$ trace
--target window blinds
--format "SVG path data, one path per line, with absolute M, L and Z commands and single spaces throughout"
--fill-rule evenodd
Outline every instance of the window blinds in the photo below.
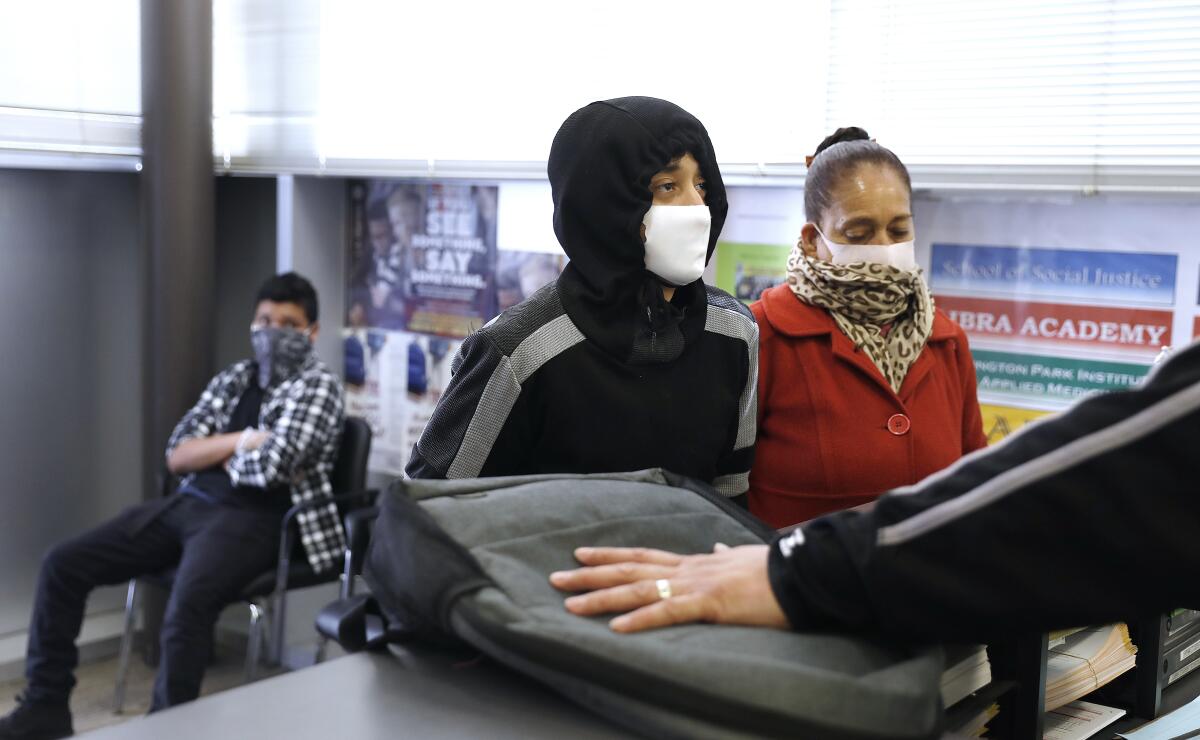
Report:
M 821 135 L 824 86 L 824 31 L 828 23 L 828 2 L 780 3 L 769 0 L 743 0 L 734 13 L 725 3 L 701 1 L 679 13 L 679 6 L 628 0 L 568 3 L 545 0 L 399 3 L 373 0 L 218 0 L 214 4 L 214 143 L 219 168 L 329 173 L 543 178 L 549 146 L 560 123 L 576 108 L 598 99 L 637 94 L 668 98 L 696 114 L 709 128 L 721 160 L 756 172 L 760 162 L 797 162 Z
M 831 47 L 827 94 L 826 129 L 860 124 L 909 164 L 916 182 L 927 187 L 1170 190 L 1200 188 L 1200 4 L 1166 0 L 832 0 Z
M 0 5 L 0 110 L 0 163 L 19 166 L 45 166 L 134 168 L 140 154 L 140 21 L 138 0 L 40 0 L 36 3 L 6 2 Z

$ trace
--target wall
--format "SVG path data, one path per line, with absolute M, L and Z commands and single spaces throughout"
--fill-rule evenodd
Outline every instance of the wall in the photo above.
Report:
M 40 557 L 51 545 L 106 519 L 141 499 L 141 291 L 138 180 L 133 174 L 0 170 L 0 356 L 0 402 L 6 431 L 0 443 L 0 506 L 0 642 L 23 645 Z M 97 592 L 89 606 L 92 613 L 119 606 L 120 588 Z M 0 650 L 0 664 L 11 657 Z
M 337 375 L 342 375 L 343 357 L 342 327 L 345 310 L 345 249 L 347 230 L 346 221 L 346 180 L 338 178 L 295 177 L 293 191 L 291 249 L 291 268 L 307 277 L 316 287 L 320 300 L 320 331 L 316 344 L 318 354 Z
M 254 298 L 262 282 L 276 272 L 276 179 L 272 177 L 218 177 L 216 181 L 216 266 L 215 270 L 216 306 L 215 367 L 220 368 L 250 356 L 249 327 L 253 317 Z
M 1173 303 L 1164 308 L 1174 312 L 1173 345 L 1180 346 L 1192 341 L 1194 317 L 1200 312 L 1197 302 L 1200 250 L 1194 236 L 1200 228 L 1200 203 L 1186 196 L 1149 196 L 1115 195 L 1086 197 L 1074 196 L 944 196 L 936 198 L 927 195 L 915 198 L 913 207 L 918 236 L 917 249 L 921 264 L 929 264 L 931 243 L 947 243 L 1111 252 L 1177 255 Z M 1067 301 L 1087 305 L 1103 302 L 1098 299 L 1077 298 Z M 1160 349 L 1154 346 L 1147 350 L 1152 357 Z

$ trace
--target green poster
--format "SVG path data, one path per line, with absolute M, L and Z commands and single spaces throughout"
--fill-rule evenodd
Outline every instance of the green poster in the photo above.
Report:
M 1147 365 L 1001 352 L 975 349 L 973 353 L 981 400 L 991 397 L 1014 397 L 1046 402 L 1054 408 L 1092 393 L 1124 389 L 1139 384 L 1151 368 Z
M 719 242 L 716 251 L 716 285 L 746 303 L 755 302 L 764 290 L 784 282 L 787 258 L 792 247 L 779 245 Z

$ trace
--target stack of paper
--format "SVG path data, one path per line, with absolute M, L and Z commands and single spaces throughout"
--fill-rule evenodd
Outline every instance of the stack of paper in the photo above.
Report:
M 1047 665 L 1045 707 L 1047 711 L 1056 709 L 1103 686 L 1134 666 L 1136 658 L 1136 648 L 1131 641 L 1125 623 L 1082 630 L 1066 636 L 1063 642 L 1050 650 Z
M 1089 628 L 1085 627 L 1077 627 L 1073 628 L 1054 631 L 1048 634 L 1048 648 L 1053 649 L 1062 645 L 1066 642 L 1066 638 Z
M 991 670 L 985 646 L 967 646 L 953 645 L 946 648 L 947 660 L 947 668 L 943 673 L 941 680 L 941 692 L 944 707 L 950 707 L 991 682 Z
M 1124 710 L 1081 701 L 1073 701 L 1055 710 L 1046 713 L 1044 721 L 1043 740 L 1082 740 L 1090 737 L 1111 724 L 1125 714 Z

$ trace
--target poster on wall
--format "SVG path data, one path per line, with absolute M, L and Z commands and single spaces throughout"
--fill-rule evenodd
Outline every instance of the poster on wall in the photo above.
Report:
M 1032 421 L 1048 416 L 1051 412 L 1041 410 L 991 404 L 981 404 L 981 409 L 983 424 L 983 429 L 989 445 L 994 444 L 1014 433 Z
M 567 262 L 564 253 L 554 244 L 509 227 L 507 247 L 499 248 L 499 195 L 504 188 L 448 182 L 410 182 L 382 179 L 354 181 L 349 184 L 350 224 L 344 341 L 347 413 L 367 418 L 374 432 L 369 468 L 378 474 L 401 475 L 411 453 L 450 380 L 450 367 L 463 339 L 500 312 L 520 302 L 557 277 Z M 509 217 L 515 206 L 509 198 Z
M 396 415 L 393 376 L 397 358 L 403 348 L 399 339 L 403 333 L 367 327 L 347 327 L 343 336 L 345 365 L 344 374 L 346 415 L 362 417 L 370 424 L 373 435 L 368 465 L 370 469 L 393 473 L 402 471 L 407 452 L 403 450 L 400 429 Z
M 764 290 L 785 282 L 787 258 L 791 248 L 774 244 L 719 242 L 715 253 L 716 269 L 716 286 L 747 304 L 757 301 Z
M 450 367 L 462 340 L 438 335 L 374 328 L 361 323 L 347 327 L 344 334 L 346 404 L 347 414 L 362 417 L 370 423 L 374 434 L 369 463 L 371 471 L 400 476 L 414 447 L 450 380 Z M 565 263 L 565 255 L 504 250 L 499 253 L 495 279 L 500 311 L 517 304 L 557 277 Z M 359 310 L 352 315 L 361 319 L 363 311 Z
M 729 209 L 716 250 L 704 280 L 748 304 L 757 301 L 763 291 L 785 281 L 787 258 L 806 221 L 803 209 L 803 189 L 790 187 L 756 187 L 737 186 L 728 188 Z
M 566 264 L 565 254 L 555 254 L 538 251 L 500 250 L 497 256 L 496 287 L 497 297 L 497 313 L 501 313 L 531 296 L 542 287 L 557 279 Z
M 939 305 L 980 346 L 1005 352 L 1022 351 L 1052 359 L 1097 359 L 1147 366 L 1164 346 L 1172 345 L 1177 255 L 1147 253 L 1006 247 L 981 247 L 934 243 L 931 250 L 931 285 Z M 1060 369 L 1068 379 L 1075 376 L 1075 370 Z
M 400 428 L 396 437 L 405 463 L 410 453 L 430 419 L 435 408 L 451 379 L 450 367 L 462 342 L 444 337 L 407 333 L 396 337 L 404 347 L 403 370 L 391 372 L 396 388 L 393 416 Z M 403 386 L 403 393 L 399 392 L 399 386 Z
M 462 339 L 495 314 L 497 187 L 443 183 L 418 183 L 388 180 L 369 180 L 350 184 L 351 227 L 347 295 L 347 325 L 432 334 Z
M 1200 339 L 1200 316 L 1193 317 L 1192 328 L 1192 340 Z M 1200 305 L 1200 290 L 1198 290 L 1197 304 Z M 1200 285 L 1200 281 L 1198 281 L 1198 285 Z
M 1124 355 L 1152 355 L 1171 343 L 1174 314 L 1170 311 L 1112 307 L 1107 305 L 1087 306 L 939 295 L 938 306 L 948 313 L 969 335 L 1007 344 L 1071 345 L 1081 348 L 1101 349 Z
M 345 331 L 346 381 L 346 413 L 366 419 L 372 428 L 373 436 L 369 465 L 371 470 L 401 476 L 411 451 L 450 380 L 450 365 L 462 342 L 445 337 L 376 329 L 352 328 Z
M 934 291 L 961 291 L 971 295 L 1018 296 L 1028 299 L 1063 299 L 1098 305 L 1114 302 L 1136 305 L 1174 306 L 1175 277 L 1178 257 L 1172 254 L 999 246 L 977 246 L 934 242 L 931 252 L 931 284 Z
M 980 399 L 997 399 L 1003 401 L 1021 401 L 1051 409 L 1065 408 L 1081 398 L 1099 392 L 1130 389 L 1144 380 L 1150 369 L 1150 364 L 1137 364 L 1101 361 L 1071 357 L 1005 352 L 976 348 L 973 352 Z
M 1012 403 L 1037 410 L 1060 410 L 1091 394 L 1129 388 L 1143 381 L 1161 348 L 1173 344 L 1175 291 L 1178 255 L 1161 253 L 967 245 L 935 241 L 931 246 L 930 282 L 938 306 L 960 325 L 971 340 L 981 402 L 1001 406 Z
M 346 414 L 363 418 L 370 424 L 375 438 L 380 438 L 385 432 L 380 393 L 382 352 L 387 342 L 388 331 L 360 327 L 346 329 L 343 334 L 344 371 L 343 375 L 346 398 Z

